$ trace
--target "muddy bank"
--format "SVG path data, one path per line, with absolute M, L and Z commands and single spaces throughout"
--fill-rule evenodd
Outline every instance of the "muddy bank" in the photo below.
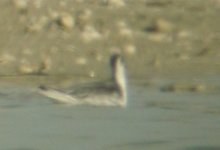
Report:
M 0 2 L 1 13 L 0 28 L 0 75 L 5 76 L 19 76 L 33 74 L 47 75 L 51 76 L 62 75 L 94 77 L 97 79 L 101 77 L 107 77 L 109 73 L 108 62 L 111 53 L 115 52 L 119 52 L 125 57 L 130 76 L 134 78 L 142 78 L 158 76 L 161 77 L 187 77 L 189 78 L 213 75 L 216 76 L 220 74 L 219 29 L 220 20 L 218 14 L 220 4 L 218 0 L 202 1 L 179 0 L 155 1 L 148 0 L 144 1 L 118 0 L 120 1 L 109 0 L 103 1 L 99 0 L 87 1 L 81 0 L 73 1 L 69 0 L 63 1 L 38 0 L 34 1 L 26 0 L 9 0 Z

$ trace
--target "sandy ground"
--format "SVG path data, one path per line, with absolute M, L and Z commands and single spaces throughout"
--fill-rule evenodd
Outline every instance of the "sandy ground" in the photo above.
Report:
M 219 25 L 220 21 L 219 16 L 220 0 L 214 0 L 205 1 L 197 0 L 164 0 L 117 0 L 61 0 L 37 0 L 33 1 L 29 0 L 2 0 L 0 3 L 0 34 L 0 74 L 5 82 L 7 77 L 14 77 L 26 75 L 37 75 L 60 76 L 64 75 L 82 77 L 91 77 L 97 79 L 108 76 L 109 72 L 108 63 L 111 53 L 116 52 L 120 52 L 125 58 L 128 68 L 129 76 L 134 79 L 138 78 L 165 77 L 171 78 L 175 77 L 179 78 L 184 77 L 190 78 L 219 76 L 220 72 L 220 57 L 219 44 L 220 38 Z

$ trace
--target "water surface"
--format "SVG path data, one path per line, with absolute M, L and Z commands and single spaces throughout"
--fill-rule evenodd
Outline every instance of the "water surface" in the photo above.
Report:
M 148 149 L 157 150 L 172 150 L 176 149 L 187 150 L 220 149 L 219 139 L 220 141 L 220 110 L 219 91 L 205 92 L 198 93 L 192 92 L 165 92 L 159 89 L 160 84 L 165 82 L 159 81 L 155 84 L 136 83 L 136 84 L 131 83 L 129 90 L 129 97 L 128 108 L 122 109 L 123 108 L 79 106 L 75 107 L 52 103 L 51 99 L 43 97 L 37 93 L 35 88 L 17 87 L 2 87 L 0 94 L 0 146 L 2 150 L 58 150 L 62 149 L 69 150 L 78 149 L 89 150 L 93 149 L 100 150 L 135 150 L 133 149 L 144 150 Z

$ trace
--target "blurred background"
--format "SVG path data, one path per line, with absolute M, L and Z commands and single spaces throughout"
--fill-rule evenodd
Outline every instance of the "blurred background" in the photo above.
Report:
M 147 150 L 220 150 L 220 100 L 220 16 L 220 0 L 0 0 L 0 150 L 58 150 L 62 149 L 69 150 Z M 78 107 L 54 104 L 52 100 L 39 94 L 37 87 L 42 84 L 57 88 L 58 87 L 66 88 L 79 83 L 86 83 L 94 81 L 105 81 L 111 77 L 109 59 L 112 53 L 119 53 L 123 56 L 126 63 L 128 78 L 128 108 L 111 108 L 82 106 Z
M 219 41 L 220 37 L 219 26 L 220 21 L 219 16 L 220 1 L 216 0 L 205 1 L 195 0 L 180 0 L 176 1 L 172 0 L 139 0 L 137 1 L 129 0 L 48 0 L 2 0 L 0 3 L 1 16 L 0 25 L 0 76 L 7 76 L 38 75 L 55 76 L 66 75 L 70 76 L 98 78 L 108 76 L 109 72 L 109 58 L 112 53 L 119 52 L 125 58 L 129 72 L 129 76 L 134 79 L 150 78 L 155 76 L 169 78 L 177 77 L 180 78 L 185 77 L 193 78 L 220 74 L 220 60 Z

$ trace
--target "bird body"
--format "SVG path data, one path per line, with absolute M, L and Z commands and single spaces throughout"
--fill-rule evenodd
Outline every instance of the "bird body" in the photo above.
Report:
M 124 64 L 122 58 L 117 54 L 113 54 L 110 60 L 110 63 L 112 71 L 112 83 L 110 84 L 95 84 L 82 86 L 81 88 L 77 87 L 75 87 L 69 90 L 61 90 L 49 88 L 44 86 L 40 86 L 39 89 L 40 89 L 40 93 L 61 103 L 63 103 L 71 105 L 82 105 L 107 106 L 118 106 L 125 107 L 127 104 L 127 82 L 125 69 Z

